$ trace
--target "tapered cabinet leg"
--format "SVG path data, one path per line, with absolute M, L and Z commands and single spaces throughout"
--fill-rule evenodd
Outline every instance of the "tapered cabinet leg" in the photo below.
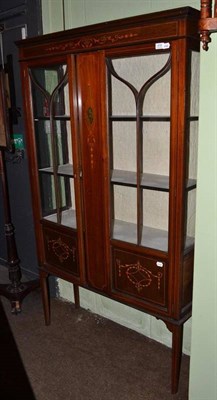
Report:
M 182 356 L 183 331 L 183 324 L 179 325 L 177 325 L 164 321 L 167 327 L 172 333 L 172 356 L 171 377 L 171 390 L 172 394 L 173 394 L 177 393 L 178 389 L 180 373 L 181 362 Z
M 179 325 L 181 326 L 173 326 L 172 333 L 172 372 L 171 377 L 172 381 L 171 382 L 171 386 L 172 394 L 173 394 L 177 393 L 178 389 L 180 372 L 182 353 L 183 333 L 183 325 Z
M 44 313 L 45 323 L 46 325 L 50 325 L 50 299 L 48 285 L 48 274 L 42 271 L 40 273 L 40 283 L 42 294 L 42 298 Z
M 73 284 L 74 294 L 75 309 L 76 308 L 80 308 L 80 303 L 79 290 L 79 286 L 75 284 Z

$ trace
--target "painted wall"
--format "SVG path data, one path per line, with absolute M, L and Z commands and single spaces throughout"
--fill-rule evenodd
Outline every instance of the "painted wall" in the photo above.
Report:
M 212 35 L 212 41 L 208 52 L 201 51 L 200 107 L 199 151 L 198 160 L 198 177 L 197 200 L 195 266 L 192 329 L 191 363 L 190 366 L 190 389 L 189 394 L 191 400 L 217 400 L 217 353 L 217 33 Z
M 184 335 L 183 352 L 190 354 L 191 334 L 192 327 L 192 341 L 189 396 L 190 400 L 217 400 L 217 388 L 216 384 L 217 368 L 216 362 L 217 358 L 217 322 L 216 318 L 217 312 L 216 296 L 217 290 L 217 275 L 216 270 L 217 264 L 216 249 L 217 237 L 216 228 L 217 206 L 217 173 L 216 169 L 217 149 L 216 136 L 217 124 L 217 34 L 212 36 L 209 53 L 201 52 L 200 98 L 199 150 L 198 163 L 199 168 L 198 175 L 196 234 L 195 274 L 194 281 L 193 318 L 185 324 Z M 44 28 L 44 33 L 130 16 L 184 6 L 200 7 L 200 0 L 68 0 L 42 0 Z M 171 346 L 171 335 L 166 328 L 164 323 L 140 312 L 85 290 L 81 290 L 81 306 L 102 315 L 167 345 Z M 69 283 L 59 280 L 60 296 L 66 299 L 73 300 L 73 292 L 72 287 Z
M 166 9 L 187 6 L 191 6 L 199 9 L 199 0 L 191 0 L 187 1 L 183 0 L 61 0 L 42 0 L 43 10 L 43 18 L 45 22 L 45 29 L 44 33 L 49 32 L 49 27 L 54 31 L 60 30 L 59 25 L 62 21 L 63 14 L 62 9 L 62 4 L 64 5 L 65 15 L 65 29 L 97 23 L 120 18 L 152 12 L 159 11 Z M 49 15 L 53 17 L 49 19 Z
M 8 187 L 10 206 L 11 221 L 15 229 L 15 239 L 18 256 L 20 260 L 20 267 L 23 274 L 31 280 L 37 278 L 39 272 L 37 258 L 35 242 L 35 236 L 31 203 L 31 197 L 29 181 L 28 156 L 26 149 L 26 136 L 24 127 L 22 90 L 21 90 L 20 67 L 18 59 L 18 49 L 14 42 L 22 39 L 23 28 L 27 31 L 29 37 L 39 35 L 42 31 L 41 10 L 39 4 L 39 0 L 14 0 L 6 1 L 0 0 L 0 24 L 4 26 L 1 36 L 2 44 L 1 65 L 3 55 L 5 64 L 9 63 L 13 71 L 13 79 L 14 83 L 10 82 L 14 87 L 12 96 L 14 103 L 12 101 L 13 115 L 17 115 L 17 120 L 13 117 L 12 120 L 11 132 L 18 134 L 23 136 L 24 150 L 24 154 L 23 158 L 19 160 L 15 154 L 6 153 L 6 175 Z M 6 215 L 4 207 L 2 184 L 2 178 L 0 180 L 0 264 L 8 268 L 7 242 L 5 232 L 5 219 Z

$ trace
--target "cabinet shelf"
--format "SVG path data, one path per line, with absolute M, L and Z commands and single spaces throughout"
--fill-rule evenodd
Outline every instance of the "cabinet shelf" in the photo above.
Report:
M 65 164 L 63 164 L 58 166 L 57 174 L 59 175 L 72 177 L 74 176 L 73 169 L 73 165 L 69 163 Z M 40 167 L 39 172 L 50 174 L 52 175 L 54 173 L 53 168 L 54 167 L 47 167 L 45 168 L 41 168 Z
M 155 249 L 167 252 L 168 248 L 168 232 L 164 230 L 143 226 L 142 233 L 141 246 Z M 118 240 L 130 243 L 137 244 L 137 225 L 133 223 L 118 220 L 114 220 L 113 235 L 112 239 Z
M 140 184 L 141 188 L 151 189 L 152 190 L 169 191 L 169 176 L 156 174 L 143 173 L 141 177 L 141 182 Z M 126 186 L 136 187 L 137 185 L 137 177 L 136 172 L 120 170 L 112 170 L 111 177 L 111 183 Z M 194 179 L 188 179 L 186 187 L 187 190 L 191 190 L 195 188 L 196 186 L 196 180 Z
M 140 120 L 145 121 L 150 121 L 157 122 L 162 121 L 162 122 L 166 121 L 170 121 L 170 116 L 165 116 L 152 115 L 148 116 L 140 116 Z M 109 117 L 111 121 L 136 121 L 137 119 L 138 118 L 134 115 L 112 115 Z
M 168 231 L 160 229 L 150 227 L 146 226 L 142 226 L 142 236 L 140 245 L 144 247 L 150 248 L 161 251 L 166 252 L 168 251 Z M 137 225 L 133 223 L 128 222 L 119 220 L 114 220 L 112 240 L 122 241 L 134 244 L 138 244 L 137 241 Z M 185 249 L 191 248 L 194 244 L 194 238 L 186 235 L 185 242 Z
M 187 119 L 190 121 L 198 121 L 199 119 L 199 117 L 197 116 L 189 116 Z
M 52 119 L 62 121 L 66 121 L 70 120 L 70 116 L 68 115 L 55 115 L 57 116 L 53 116 Z M 49 121 L 50 119 L 50 117 L 48 116 L 36 116 L 34 119 L 35 122 L 40 121 Z
M 140 116 L 140 120 L 144 121 L 159 122 L 166 122 L 170 121 L 170 116 L 148 115 L 150 116 Z M 110 115 L 109 118 L 112 121 L 135 121 L 137 120 L 137 117 L 134 115 Z M 190 121 L 198 121 L 200 117 L 196 116 L 191 116 L 187 118 Z
M 196 183 L 197 183 L 196 179 L 195 179 L 189 178 L 191 179 L 188 179 L 186 187 L 186 190 L 191 190 L 196 188 Z
M 141 186 L 142 188 L 146 188 L 165 191 L 169 191 L 169 178 L 170 177 L 161 175 L 144 173 L 141 177 Z M 136 187 L 137 185 L 137 176 L 136 172 L 127 171 L 121 170 L 113 170 L 112 173 L 111 177 L 111 181 L 112 183 L 126 186 L 131 186 Z
M 75 229 L 77 228 L 76 218 L 76 214 L 75 210 L 70 208 L 61 212 L 61 225 L 62 225 Z M 44 217 L 42 218 L 44 219 L 51 222 L 57 223 L 57 213 L 54 213 Z

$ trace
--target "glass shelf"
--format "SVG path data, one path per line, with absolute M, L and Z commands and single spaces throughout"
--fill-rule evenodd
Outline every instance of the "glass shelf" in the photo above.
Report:
M 145 247 L 151 248 L 167 252 L 168 248 L 168 232 L 163 230 L 152 228 L 143 225 L 142 232 L 142 236 L 141 245 Z M 113 235 L 112 239 L 118 240 L 130 243 L 137 244 L 137 228 L 136 224 L 119 220 L 115 220 L 113 228 Z
M 169 177 L 167 176 L 152 174 L 144 173 L 146 174 L 142 174 L 141 181 L 141 188 L 147 188 L 159 190 L 169 191 Z M 137 177 L 136 172 L 127 171 L 119 170 L 113 170 L 112 172 L 111 181 L 112 183 L 121 185 L 132 186 L 136 187 L 137 185 Z
M 163 121 L 167 122 L 170 121 L 170 116 L 148 115 L 145 116 L 143 115 L 139 117 L 142 121 L 165 122 Z M 138 118 L 134 115 L 110 115 L 109 118 L 112 121 L 136 121 L 137 119 Z M 190 121 L 197 121 L 199 120 L 198 116 L 191 116 L 187 118 Z
M 187 117 L 187 120 L 190 121 L 199 121 L 199 118 L 196 114 L 195 116 L 191 116 Z
M 188 191 L 196 188 L 197 181 L 195 180 L 197 179 L 188 179 L 186 187 L 187 192 Z
M 145 173 L 146 174 L 142 174 L 141 186 L 145 188 L 149 188 L 159 190 L 165 191 L 169 191 L 169 176 L 155 174 L 151 174 Z
M 153 189 L 154 190 L 169 191 L 169 177 L 164 175 L 155 174 L 143 173 L 141 179 L 141 185 L 140 183 L 141 188 Z M 137 187 L 137 177 L 136 172 L 120 170 L 112 170 L 111 177 L 111 182 L 114 184 Z M 189 190 L 193 190 L 196 186 L 196 180 L 194 179 L 189 179 L 187 183 L 186 189 Z
M 127 171 L 121 170 L 112 170 L 111 175 L 111 182 L 115 184 L 119 184 L 128 186 L 132 186 L 136 187 L 137 184 L 136 179 L 137 181 L 136 172 Z
M 76 213 L 74 209 L 70 208 L 61 212 L 61 225 L 62 225 L 75 229 L 77 228 L 76 217 Z M 58 214 L 54 213 L 44 217 L 42 218 L 44 219 L 51 222 L 57 223 L 57 215 Z
M 168 231 L 154 228 L 146 226 L 142 226 L 142 236 L 140 246 L 146 247 L 166 252 L 168 251 Z M 137 244 L 137 228 L 136 224 L 119 220 L 115 220 L 113 227 L 113 234 L 112 239 L 115 240 L 123 241 L 128 243 Z M 185 240 L 185 249 L 188 249 L 194 245 L 194 238 L 188 235 Z
M 170 121 L 170 117 L 168 116 L 164 116 L 151 115 L 147 116 L 139 116 L 140 120 L 145 121 Z M 112 115 L 109 117 L 111 121 L 136 121 L 137 119 L 137 117 L 133 115 Z
M 70 120 L 70 116 L 68 115 L 56 115 L 51 117 L 53 118 L 51 119 L 55 120 L 66 121 Z M 36 116 L 34 119 L 35 122 L 40 121 L 49 121 L 50 119 L 50 117 L 48 116 Z
M 74 173 L 73 172 L 73 165 L 69 163 L 65 164 L 63 164 L 58 166 L 57 174 L 60 175 L 73 177 Z M 39 169 L 39 172 L 47 173 L 49 174 L 53 174 L 53 167 L 45 167 L 47 168 L 43 168 Z

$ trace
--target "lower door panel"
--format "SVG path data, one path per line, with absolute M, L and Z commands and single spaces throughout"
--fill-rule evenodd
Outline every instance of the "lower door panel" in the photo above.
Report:
M 65 272 L 68 272 L 76 276 L 79 276 L 79 268 L 77 246 L 77 235 L 72 232 L 68 234 L 63 233 L 61 230 L 45 227 L 43 227 L 43 232 L 45 252 L 45 260 L 47 264 L 52 265 Z
M 113 274 L 112 289 L 124 295 L 131 296 L 141 301 L 142 300 L 157 304 L 164 307 L 166 306 L 167 298 L 166 281 L 167 283 L 167 263 L 163 260 L 151 258 L 116 248 L 112 252 L 112 264 Z

